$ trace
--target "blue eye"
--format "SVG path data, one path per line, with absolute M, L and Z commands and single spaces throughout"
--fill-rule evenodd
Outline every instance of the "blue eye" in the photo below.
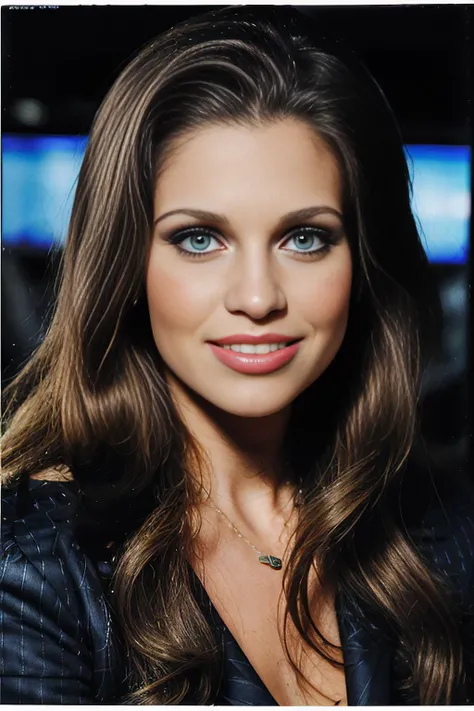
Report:
M 191 248 L 196 249 L 201 252 L 207 249 L 213 237 L 204 233 L 198 233 L 198 234 L 185 238 L 181 244 L 182 244 L 188 240 Z
M 201 257 L 216 251 L 215 249 L 207 250 L 212 240 L 218 241 L 212 232 L 205 228 L 199 227 L 194 227 L 175 233 L 169 237 L 169 241 L 176 246 L 179 252 L 191 257 Z M 190 248 L 183 248 L 182 245 L 187 242 Z
M 297 246 L 297 250 L 292 250 L 304 257 L 326 252 L 331 249 L 331 233 L 324 229 L 308 226 L 302 226 L 292 231 L 292 233 L 287 243 L 293 240 Z M 315 241 L 321 243 L 321 246 L 314 248 Z

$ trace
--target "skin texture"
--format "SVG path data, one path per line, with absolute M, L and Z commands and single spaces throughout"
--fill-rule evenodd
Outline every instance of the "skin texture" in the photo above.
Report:
M 154 204 L 156 225 L 150 248 L 146 277 L 147 296 L 154 339 L 167 368 L 167 377 L 175 399 L 189 427 L 210 452 L 212 462 L 218 461 L 221 478 L 237 467 L 240 473 L 255 469 L 248 457 L 267 470 L 278 455 L 274 444 L 280 440 L 289 418 L 292 400 L 320 376 L 336 355 L 346 331 L 352 276 L 351 252 L 339 217 L 329 211 L 279 227 L 278 222 L 286 213 L 313 206 L 325 206 L 342 214 L 342 184 L 337 162 L 322 139 L 307 124 L 290 119 L 260 126 L 207 125 L 175 142 L 157 181 Z M 264 375 L 243 375 L 218 362 L 206 341 L 237 333 L 259 333 L 276 332 L 304 338 L 296 357 L 280 370 Z M 289 236 L 293 227 L 307 225 L 333 231 L 336 241 L 330 252 L 304 258 L 302 245 L 313 250 L 324 245 L 316 232 L 301 244 Z M 187 238 L 180 246 L 188 251 L 208 253 L 202 259 L 184 255 L 165 239 L 174 231 L 195 226 L 211 227 L 217 238 Z M 228 219 L 225 225 L 180 213 L 160 219 L 166 212 L 189 208 L 211 211 Z

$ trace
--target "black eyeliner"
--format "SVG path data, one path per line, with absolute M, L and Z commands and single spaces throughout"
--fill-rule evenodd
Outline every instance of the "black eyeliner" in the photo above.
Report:
M 286 250 L 304 258 L 310 258 L 329 252 L 333 246 L 339 242 L 344 235 L 344 227 L 330 228 L 313 225 L 304 224 L 294 226 L 285 233 L 285 242 L 291 239 L 295 233 L 315 233 L 318 238 L 324 245 L 318 249 L 306 250 Z M 221 238 L 220 234 L 210 227 L 206 225 L 196 225 L 174 230 L 170 233 L 163 235 L 164 239 L 175 247 L 179 253 L 187 257 L 196 258 L 201 258 L 222 250 L 214 250 L 210 252 L 193 252 L 182 248 L 180 245 L 186 238 L 198 234 L 202 234 L 213 237 L 217 240 Z

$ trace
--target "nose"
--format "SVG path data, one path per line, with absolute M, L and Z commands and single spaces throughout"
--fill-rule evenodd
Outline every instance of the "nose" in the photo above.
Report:
M 249 251 L 246 255 L 242 254 L 236 260 L 231 268 L 231 273 L 226 291 L 226 307 L 229 312 L 240 312 L 244 313 L 253 319 L 263 319 L 273 311 L 285 309 L 287 305 L 287 300 L 278 273 L 278 265 L 272 262 L 267 254 L 257 254 L 253 251 Z

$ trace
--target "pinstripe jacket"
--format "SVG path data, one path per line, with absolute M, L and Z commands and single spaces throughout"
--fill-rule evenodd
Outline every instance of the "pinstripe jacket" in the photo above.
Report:
M 3 491 L 2 524 L 2 553 L 0 573 L 0 635 L 1 703 L 90 704 L 100 703 L 115 704 L 127 690 L 123 660 L 114 638 L 113 625 L 107 601 L 106 580 L 111 571 L 107 563 L 94 560 L 82 550 L 75 539 L 73 521 L 76 514 L 77 500 L 74 483 L 30 481 L 22 494 L 18 488 Z M 337 596 L 336 607 L 344 657 L 349 705 L 418 704 L 417 698 L 402 694 L 400 682 L 403 676 L 404 660 L 401 652 L 384 632 L 382 625 L 365 613 L 356 602 Z M 467 689 L 454 703 L 473 703 L 474 667 L 474 503 L 467 497 L 456 497 L 450 506 L 430 511 L 418 531 L 413 531 L 412 536 L 425 558 L 453 584 L 464 616 L 462 630 L 472 676 Z M 236 642 L 221 620 L 198 579 L 194 576 L 196 595 L 225 650 L 218 705 L 277 705 Z

